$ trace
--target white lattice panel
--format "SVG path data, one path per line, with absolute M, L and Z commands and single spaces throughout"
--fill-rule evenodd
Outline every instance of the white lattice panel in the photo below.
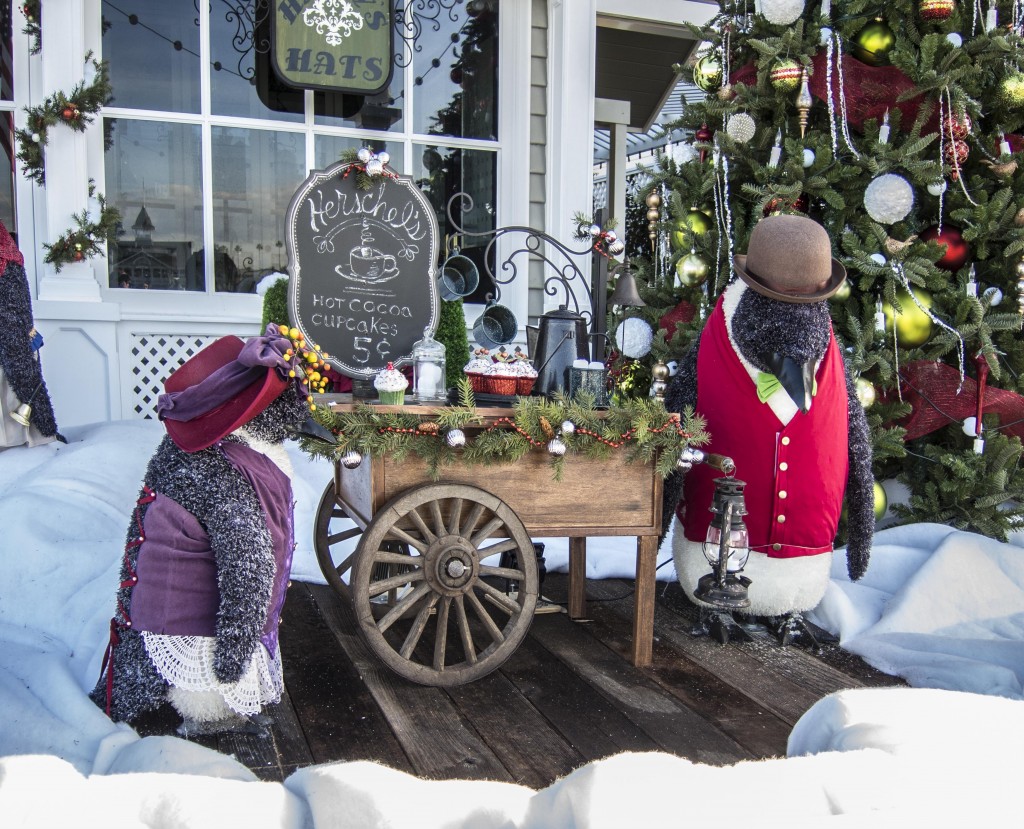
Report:
M 156 416 L 156 404 L 158 396 L 163 392 L 164 381 L 177 368 L 217 337 L 213 335 L 131 334 L 132 411 L 140 418 L 153 420 Z

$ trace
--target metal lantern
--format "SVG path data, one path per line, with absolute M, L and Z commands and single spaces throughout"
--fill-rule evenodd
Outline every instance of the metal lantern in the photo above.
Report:
M 713 514 L 703 546 L 704 556 L 712 566 L 712 572 L 700 578 L 694 596 L 713 607 L 728 611 L 741 610 L 751 605 L 746 591 L 751 580 L 740 574 L 749 557 L 749 541 L 747 528 L 742 519 L 747 513 L 743 493 L 746 483 L 730 476 L 715 478 L 715 490 L 710 510 Z

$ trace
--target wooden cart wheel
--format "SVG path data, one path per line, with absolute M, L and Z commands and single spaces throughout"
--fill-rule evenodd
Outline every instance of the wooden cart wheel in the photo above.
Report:
M 314 531 L 314 547 L 319 565 L 328 583 L 341 597 L 347 603 L 351 603 L 351 590 L 342 578 L 351 568 L 356 555 L 357 543 L 351 541 L 362 535 L 363 529 L 350 518 L 341 504 L 337 503 L 335 485 L 333 478 L 325 488 L 317 510 Z
M 524 638 L 532 621 L 539 590 L 536 555 L 531 539 L 518 515 L 501 499 L 477 487 L 461 484 L 425 484 L 406 490 L 377 512 L 360 541 L 351 581 L 351 592 L 360 629 L 371 649 L 392 669 L 406 678 L 424 685 L 453 686 L 476 680 L 502 665 Z M 386 613 L 375 612 L 375 602 L 386 594 L 394 598 Z M 515 567 L 497 566 L 503 552 L 515 552 Z M 514 597 L 495 586 L 513 580 L 519 587 Z M 394 541 L 407 545 L 404 553 L 392 552 Z M 381 577 L 382 565 L 390 568 L 391 576 Z

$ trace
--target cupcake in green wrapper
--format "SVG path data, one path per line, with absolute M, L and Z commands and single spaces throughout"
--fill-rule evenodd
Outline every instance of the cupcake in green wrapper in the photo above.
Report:
M 377 373 L 374 379 L 374 386 L 378 393 L 378 399 L 382 404 L 395 405 L 403 405 L 405 392 L 409 384 L 404 375 L 394 368 L 393 364 L 389 362 L 386 368 Z

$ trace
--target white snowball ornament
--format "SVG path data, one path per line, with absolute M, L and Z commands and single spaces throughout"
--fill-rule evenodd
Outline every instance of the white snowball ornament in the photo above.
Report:
M 822 27 L 819 34 L 819 44 L 822 46 L 827 46 L 832 37 L 833 32 L 831 28 L 827 27 Z
M 944 179 L 940 179 L 927 184 L 927 190 L 930 195 L 937 197 L 943 194 L 947 188 L 947 184 Z
M 946 35 L 946 39 L 954 48 L 959 49 L 963 44 L 963 38 L 959 33 L 951 32 Z
M 884 266 L 887 261 L 883 255 L 879 253 L 874 253 L 869 256 L 871 260 L 880 266 Z
M 997 286 L 992 286 L 983 291 L 983 297 L 989 298 L 989 304 L 993 307 L 999 305 L 1003 298 L 1003 293 Z
M 736 141 L 740 143 L 747 143 L 754 137 L 756 126 L 754 119 L 748 113 L 736 113 L 729 118 L 726 127 L 727 134 Z
M 864 205 L 870 217 L 877 222 L 884 224 L 891 224 L 902 220 L 908 215 L 914 203 L 914 191 L 909 182 L 901 176 L 889 173 L 875 178 L 867 186 L 864 196 Z
M 977 424 L 976 417 L 972 416 L 965 419 L 963 423 L 962 429 L 965 435 L 969 437 L 977 437 Z
M 788 25 L 794 23 L 803 14 L 805 5 L 804 0 L 761 0 L 761 14 L 767 21 L 776 25 Z
M 803 167 L 808 168 L 812 166 L 816 159 L 814 151 L 808 147 L 803 150 Z
M 651 349 L 653 341 L 653 332 L 651 326 L 644 320 L 637 317 L 632 317 L 624 320 L 616 329 L 615 338 L 623 355 L 633 359 L 643 358 Z
M 674 162 L 678 165 L 686 164 L 698 158 L 698 152 L 689 144 L 683 142 L 672 145 L 670 156 Z

